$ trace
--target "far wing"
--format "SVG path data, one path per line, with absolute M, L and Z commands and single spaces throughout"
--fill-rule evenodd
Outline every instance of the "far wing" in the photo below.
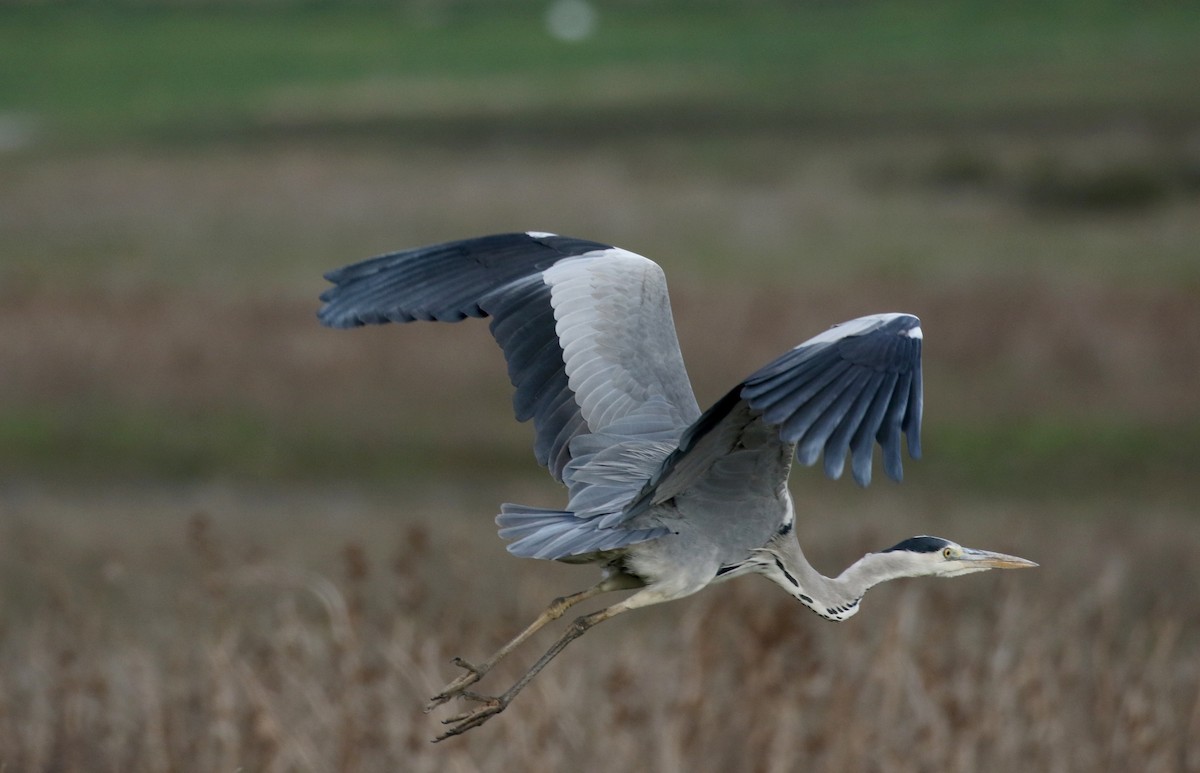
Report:
M 847 452 L 851 455 L 854 479 L 866 487 L 871 479 L 874 443 L 881 445 L 885 472 L 896 481 L 902 479 L 901 436 L 905 434 L 910 457 L 919 459 L 922 406 L 921 344 L 922 334 L 918 318 L 907 314 L 881 314 L 856 319 L 836 326 L 789 351 L 750 376 L 708 410 L 682 434 L 679 447 L 664 462 L 626 512 L 629 519 L 699 483 L 722 458 L 746 447 L 747 439 L 761 447 L 765 434 L 752 430 L 752 425 L 775 427 L 772 443 L 795 447 L 796 459 L 811 467 L 823 453 L 825 473 L 834 480 L 842 476 Z
M 424 247 L 382 256 L 331 272 L 325 277 L 335 285 L 320 296 L 325 303 L 318 316 L 329 327 L 343 327 L 419 320 L 458 321 L 468 317 L 492 317 L 491 331 L 504 352 L 515 392 L 514 409 L 518 420 L 535 420 L 535 455 L 560 481 L 573 456 L 571 439 L 617 427 L 624 437 L 673 438 L 700 415 L 680 353 L 663 273 L 655 263 L 634 253 L 591 241 L 533 232 L 504 234 Z
M 860 318 L 836 326 L 797 347 L 753 374 L 744 382 L 740 394 L 754 410 L 762 412 L 763 422 L 779 426 L 779 436 L 784 442 L 797 444 L 796 457 L 803 465 L 812 466 L 824 450 L 826 475 L 835 480 L 841 476 L 847 452 L 851 452 L 853 477 L 863 487 L 870 483 L 873 445 L 876 440 L 881 447 L 885 472 L 894 480 L 902 480 L 900 435 L 905 434 L 910 457 L 920 459 L 920 429 L 923 401 L 921 362 L 922 331 L 918 317 L 906 314 L 880 314 Z

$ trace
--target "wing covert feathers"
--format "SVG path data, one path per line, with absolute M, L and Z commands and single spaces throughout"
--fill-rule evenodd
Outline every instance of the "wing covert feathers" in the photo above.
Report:
M 638 519 L 647 509 L 715 475 L 721 478 L 715 489 L 735 497 L 749 459 L 742 451 L 775 448 L 809 466 L 823 456 L 826 475 L 840 478 L 848 455 L 854 479 L 865 487 L 871 479 L 874 444 L 881 446 L 884 472 L 900 481 L 902 434 L 911 457 L 919 459 L 922 404 L 921 331 L 918 318 L 907 314 L 880 314 L 849 321 L 817 335 L 758 370 L 704 413 L 699 411 L 682 361 L 662 270 L 647 258 L 600 243 L 543 233 L 503 234 L 428 246 L 381 256 L 326 273 L 332 286 L 321 295 L 320 322 L 334 328 L 419 320 L 455 322 L 470 317 L 491 317 L 490 330 L 504 352 L 514 390 L 514 411 L 518 420 L 535 422 L 535 457 L 571 491 L 564 511 L 505 504 L 497 520 L 513 554 L 539 558 L 566 558 L 614 549 L 665 535 L 662 525 Z M 735 451 L 740 463 L 721 465 Z

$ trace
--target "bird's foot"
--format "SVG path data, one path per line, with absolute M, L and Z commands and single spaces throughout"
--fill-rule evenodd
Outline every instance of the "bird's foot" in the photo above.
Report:
M 434 739 L 435 743 L 460 734 L 481 725 L 494 716 L 502 712 L 510 702 L 511 698 L 508 694 L 497 697 L 490 697 L 481 695 L 465 690 L 459 690 L 456 694 L 463 698 L 481 704 L 472 710 L 442 720 L 442 724 L 450 726 L 446 731 Z
M 459 696 L 467 697 L 466 689 L 481 679 L 490 670 L 490 665 L 476 666 L 459 657 L 454 657 L 451 662 L 466 672 L 447 685 L 426 704 L 424 711 L 428 713 L 437 707 Z

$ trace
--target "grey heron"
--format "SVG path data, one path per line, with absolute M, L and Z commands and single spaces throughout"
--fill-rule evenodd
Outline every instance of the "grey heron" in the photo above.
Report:
M 595 625 L 623 612 L 688 596 L 715 583 L 750 573 L 764 575 L 821 617 L 840 622 L 856 614 L 866 590 L 889 579 L 924 575 L 948 577 L 991 569 L 1037 566 L 1026 559 L 962 546 L 940 537 L 918 536 L 864 556 L 835 577 L 824 577 L 807 561 L 793 529 L 795 510 L 787 483 L 793 459 L 810 466 L 823 457 L 825 474 L 839 479 L 848 455 L 854 480 L 869 485 L 875 444 L 879 444 L 886 475 L 900 481 L 902 434 L 911 458 L 919 458 L 923 396 L 921 363 L 922 331 L 917 316 L 901 313 L 874 314 L 845 322 L 810 338 L 748 376 L 703 413 L 697 404 L 680 353 L 663 271 L 648 258 L 605 244 L 543 232 L 505 233 L 386 254 L 330 272 L 319 319 L 334 328 L 419 320 L 459 321 L 469 317 L 491 317 L 490 328 L 507 361 L 517 419 L 534 421 L 536 459 L 569 490 L 562 509 L 504 504 L 496 520 L 512 555 L 602 566 L 602 580 L 585 590 L 555 599 L 527 628 L 481 664 L 454 659 L 462 674 L 431 699 L 427 711 L 458 696 L 476 705 L 443 721 L 449 728 L 436 741 L 477 727 L 500 712 L 563 648 Z M 579 618 L 508 690 L 492 698 L 468 689 L 513 649 L 578 602 L 615 590 L 637 590 L 621 601 Z

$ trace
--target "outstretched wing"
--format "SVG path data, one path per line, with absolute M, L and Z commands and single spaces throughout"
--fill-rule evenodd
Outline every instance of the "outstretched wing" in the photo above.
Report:
M 874 441 L 881 445 L 885 472 L 894 480 L 902 480 L 901 434 L 905 434 L 910 457 L 920 459 L 920 429 L 923 401 L 921 365 L 922 332 L 918 318 L 908 314 L 880 314 L 859 318 L 836 326 L 798 346 L 750 376 L 742 385 L 741 396 L 768 424 L 779 425 L 779 436 L 785 443 L 795 443 L 797 460 L 810 467 L 824 451 L 826 475 L 837 480 L 841 475 L 847 452 L 851 452 L 853 477 L 863 487 L 870 483 Z
M 871 480 L 874 443 L 881 445 L 885 472 L 896 481 L 902 479 L 901 436 L 905 434 L 910 457 L 919 458 L 922 405 L 921 347 L 922 334 L 918 318 L 907 314 L 881 314 L 859 318 L 834 327 L 794 348 L 751 375 L 715 404 L 682 434 L 678 448 L 667 458 L 627 510 L 629 522 L 648 508 L 705 482 L 718 462 L 735 453 L 778 453 L 779 444 L 794 446 L 797 460 L 811 467 L 823 453 L 825 473 L 834 480 L 841 476 L 848 452 L 855 480 L 865 487 Z M 776 428 L 774 434 L 753 430 L 760 425 Z M 737 481 L 723 481 L 721 485 L 745 485 Z
M 630 252 L 587 240 L 533 232 L 496 235 L 423 247 L 382 256 L 327 273 L 334 286 L 323 293 L 319 318 L 326 326 L 344 327 L 419 320 L 459 321 L 467 317 L 492 317 L 491 330 L 504 353 L 515 392 L 514 409 L 518 419 L 535 421 L 535 456 L 560 481 L 573 456 L 571 439 L 617 427 L 624 438 L 676 436 L 700 415 L 680 353 L 663 273 L 654 262 Z

